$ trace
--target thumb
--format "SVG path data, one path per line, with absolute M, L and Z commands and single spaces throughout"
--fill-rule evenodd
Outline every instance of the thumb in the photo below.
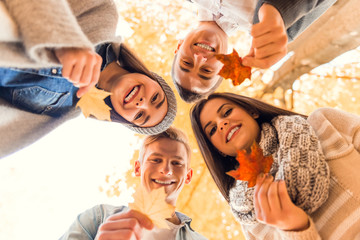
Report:
M 278 188 L 279 194 L 280 202 L 283 209 L 285 209 L 290 206 L 293 205 L 292 201 L 288 193 L 285 182 L 286 181 L 282 180 L 280 181 L 279 182 Z

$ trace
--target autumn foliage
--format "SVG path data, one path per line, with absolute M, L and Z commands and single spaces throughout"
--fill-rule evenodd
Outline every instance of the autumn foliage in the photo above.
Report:
M 111 93 L 98 89 L 95 87 L 93 87 L 85 94 L 81 97 L 76 106 L 77 107 L 79 107 L 86 118 L 90 116 L 91 115 L 95 117 L 100 120 L 106 120 L 111 121 L 110 116 L 110 112 L 111 108 L 107 105 L 105 104 L 104 99 L 110 95 Z
M 255 186 L 257 176 L 261 173 L 267 173 L 269 172 L 273 162 L 272 155 L 263 157 L 263 151 L 255 141 L 251 147 L 251 152 L 249 153 L 245 150 L 239 150 L 236 160 L 239 162 L 239 166 L 236 170 L 232 170 L 226 173 L 237 180 L 242 180 L 248 182 L 248 187 L 252 187 Z
M 129 204 L 129 207 L 134 210 L 141 212 L 149 217 L 154 224 L 159 228 L 169 228 L 165 220 L 167 218 L 171 218 L 171 217 L 175 210 L 175 207 L 165 202 L 166 194 L 163 188 L 154 189 L 149 193 L 144 187 L 139 187 L 133 196 L 134 198 L 134 202 Z
M 240 84 L 247 78 L 251 79 L 251 67 L 245 66 L 242 65 L 242 59 L 238 54 L 234 48 L 232 53 L 227 55 L 223 54 L 220 54 L 216 55 L 217 60 L 221 61 L 224 64 L 222 68 L 219 73 L 219 75 L 227 79 L 229 78 L 232 79 L 232 82 L 234 86 L 236 86 Z

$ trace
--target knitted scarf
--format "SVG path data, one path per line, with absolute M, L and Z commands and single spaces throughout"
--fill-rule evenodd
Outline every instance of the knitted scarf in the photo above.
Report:
M 265 156 L 270 155 L 275 159 L 270 171 L 275 180 L 285 180 L 288 192 L 292 201 L 299 207 L 309 214 L 313 212 L 321 206 L 328 197 L 330 172 L 320 145 L 320 143 L 314 131 L 305 119 L 300 116 L 294 115 L 290 116 L 279 116 L 275 118 L 269 123 L 262 124 L 261 129 L 261 140 L 259 144 L 262 149 Z M 253 200 L 254 194 L 254 187 L 248 189 L 246 181 L 237 180 L 233 187 L 230 190 L 229 196 L 230 200 L 229 204 L 236 219 L 242 224 L 252 224 L 257 223 L 255 215 Z

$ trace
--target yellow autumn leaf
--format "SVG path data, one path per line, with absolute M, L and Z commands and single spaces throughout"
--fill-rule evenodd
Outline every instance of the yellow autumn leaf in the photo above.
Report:
M 164 188 L 153 189 L 150 193 L 145 188 L 141 187 L 136 190 L 133 196 L 134 202 L 129 204 L 129 207 L 134 210 L 141 212 L 149 217 L 155 225 L 159 228 L 164 228 L 169 229 L 169 228 L 165 220 L 167 218 L 171 218 L 175 210 L 175 207 L 165 202 L 166 194 Z
M 86 118 L 92 115 L 98 119 L 101 120 L 106 120 L 111 121 L 110 116 L 110 112 L 111 108 L 107 105 L 105 104 L 104 99 L 111 94 L 111 93 L 98 89 L 95 87 L 93 87 L 85 94 L 81 97 L 76 106 L 77 107 L 79 107 Z

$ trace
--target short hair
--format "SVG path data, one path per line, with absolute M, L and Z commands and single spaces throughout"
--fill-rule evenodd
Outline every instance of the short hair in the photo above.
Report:
M 174 140 L 183 144 L 185 147 L 187 153 L 188 161 L 188 166 L 190 165 L 191 153 L 191 149 L 189 144 L 188 139 L 185 133 L 179 129 L 174 127 L 170 127 L 165 131 L 159 134 L 146 136 L 140 148 L 138 161 L 142 164 L 144 156 L 146 149 L 150 144 L 163 138 L 168 138 L 166 139 Z
M 196 102 L 206 97 L 215 92 L 215 91 L 219 86 L 221 83 L 223 78 L 220 75 L 216 84 L 210 89 L 206 92 L 202 94 L 197 93 L 197 92 L 186 89 L 181 86 L 178 82 L 174 72 L 174 67 L 176 59 L 178 54 L 175 54 L 172 65 L 171 74 L 173 82 L 182 100 L 183 100 L 188 103 L 191 103 Z

